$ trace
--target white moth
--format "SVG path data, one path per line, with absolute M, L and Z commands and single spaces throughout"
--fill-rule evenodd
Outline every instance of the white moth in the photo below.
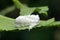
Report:
M 28 26 L 29 31 L 31 29 L 38 24 L 39 24 L 39 16 L 37 15 L 26 15 L 24 16 L 20 16 L 16 18 L 15 23 L 17 28 L 24 26 Z

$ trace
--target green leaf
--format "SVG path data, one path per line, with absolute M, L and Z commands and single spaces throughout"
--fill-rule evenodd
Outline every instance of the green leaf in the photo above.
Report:
M 34 12 L 35 10 L 35 8 L 31 8 L 27 6 L 22 4 L 22 3 L 17 0 L 13 0 L 14 3 L 17 7 L 18 8 L 20 9 L 20 15 L 28 15 Z
M 0 15 L 5 15 L 10 12 L 14 10 L 15 8 L 15 6 L 11 6 L 9 7 L 8 7 L 0 11 Z
M 8 31 L 16 30 L 17 29 L 15 26 L 15 19 L 10 18 L 0 15 L 0 31 L 5 31 L 3 30 Z M 22 28 L 18 28 L 20 30 L 28 29 L 28 27 L 20 27 Z
M 35 8 L 31 8 L 25 7 L 26 8 L 21 8 L 21 10 L 20 14 L 23 15 L 28 15 L 34 12 L 35 10 Z
M 47 12 L 48 10 L 48 6 L 36 7 L 28 7 L 28 6 L 23 4 L 19 1 L 17 0 L 13 0 L 14 3 L 17 7 L 18 8 L 20 9 L 20 14 L 23 15 L 28 15 L 34 12 L 35 10 L 39 12 L 40 13 L 41 13 L 46 16 L 48 16 Z
M 15 19 L 10 18 L 3 16 L 0 15 L 0 32 L 2 29 L 2 31 L 6 30 L 4 31 L 10 31 L 18 29 L 15 27 Z M 40 21 L 39 25 L 38 25 L 33 28 L 40 27 L 47 27 L 58 26 L 59 28 L 60 22 L 60 21 L 56 22 L 55 23 L 54 18 L 47 20 L 40 20 Z M 17 28 L 20 30 L 24 30 L 29 28 L 27 27 L 26 27 Z
M 24 5 L 22 4 L 20 4 L 22 3 L 18 1 L 20 0 L 13 0 L 14 3 L 18 9 L 23 8 L 24 8 Z
M 36 10 L 40 13 L 46 16 L 48 16 L 47 10 L 48 11 L 49 10 L 48 6 L 43 6 L 41 7 L 37 7 L 37 9 Z
M 48 26 L 50 26 L 53 27 L 51 26 L 60 27 L 60 21 L 55 21 L 57 22 L 53 22 Z
M 47 15 L 48 7 L 49 6 L 39 7 L 35 7 L 31 8 L 27 6 L 22 4 L 22 3 L 17 0 L 13 0 L 14 4 L 18 7 L 17 8 L 21 10 L 20 14 L 23 15 L 27 15 L 32 13 L 36 10 L 37 11 L 40 13 L 43 13 L 46 17 L 48 14 Z M 0 18 L 0 32 L 2 29 L 2 31 L 6 30 L 7 31 L 16 30 L 17 28 L 15 27 L 15 19 L 9 18 L 1 15 L 6 15 L 4 13 L 7 13 L 7 11 L 9 12 L 9 10 L 8 10 L 9 8 L 0 12 L 1 13 Z M 36 27 L 51 27 L 55 26 L 60 27 L 60 21 L 55 21 L 55 19 L 53 17 L 52 19 L 46 20 L 40 20 L 39 25 L 35 26 Z M 20 27 L 22 28 L 18 28 L 19 30 L 24 30 L 29 28 L 27 27 Z M 10 9 L 10 10 L 11 10 L 12 9 Z M 5 12 L 5 11 L 6 11 L 6 12 Z
M 41 20 L 39 25 L 37 26 L 39 27 L 43 27 L 41 26 L 45 27 L 49 26 L 51 23 L 55 21 L 53 17 L 52 19 L 50 19 L 45 21 Z M 52 24 L 52 26 L 53 26 L 53 25 Z
M 16 29 L 14 23 L 14 19 L 13 19 L 3 16 L 0 15 L 0 30 L 4 30 L 8 31 L 9 30 L 15 30 Z

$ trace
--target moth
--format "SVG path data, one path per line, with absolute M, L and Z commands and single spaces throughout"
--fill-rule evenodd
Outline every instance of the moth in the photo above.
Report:
M 27 15 L 23 16 L 18 16 L 15 20 L 15 24 L 17 28 L 20 28 L 24 26 L 26 27 L 27 26 L 29 30 L 29 31 L 34 27 L 39 24 L 39 19 L 40 21 L 39 15 Z

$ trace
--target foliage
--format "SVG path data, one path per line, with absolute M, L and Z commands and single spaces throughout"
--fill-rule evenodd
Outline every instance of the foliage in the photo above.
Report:
M 17 8 L 21 10 L 20 14 L 23 15 L 27 15 L 33 13 L 35 11 L 36 11 L 43 14 L 43 15 L 48 16 L 47 12 L 48 10 L 48 6 L 35 7 L 28 7 L 27 5 L 23 5 L 22 3 L 17 0 L 13 0 L 13 1 Z M 15 30 L 16 29 L 15 26 L 15 22 L 14 24 L 15 20 L 16 19 L 9 18 L 1 15 L 4 15 L 9 12 L 12 10 L 11 9 L 11 8 L 9 8 L 8 9 L 9 10 L 10 9 L 11 10 L 10 11 L 7 11 L 6 12 L 7 9 L 6 9 L 0 12 L 1 13 L 0 18 L 0 30 L 4 31 L 4 30 L 8 31 L 11 30 Z M 51 27 L 55 26 L 59 27 L 60 25 L 60 21 L 55 21 L 55 19 L 53 17 L 52 19 L 46 20 L 40 20 L 40 24 L 35 27 L 35 28 L 38 27 Z M 26 27 L 22 27 L 24 28 L 19 28 L 19 30 L 24 30 L 29 28 Z M 14 6 L 12 7 L 14 10 Z

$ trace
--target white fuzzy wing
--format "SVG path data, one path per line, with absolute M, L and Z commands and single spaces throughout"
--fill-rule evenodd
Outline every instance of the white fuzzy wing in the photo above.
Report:
M 28 26 L 29 28 L 29 30 L 33 28 L 31 27 L 33 27 L 38 24 L 39 20 L 39 17 L 37 16 L 32 16 L 28 15 L 30 16 L 21 16 L 17 17 L 15 23 L 16 23 L 16 27 Z

